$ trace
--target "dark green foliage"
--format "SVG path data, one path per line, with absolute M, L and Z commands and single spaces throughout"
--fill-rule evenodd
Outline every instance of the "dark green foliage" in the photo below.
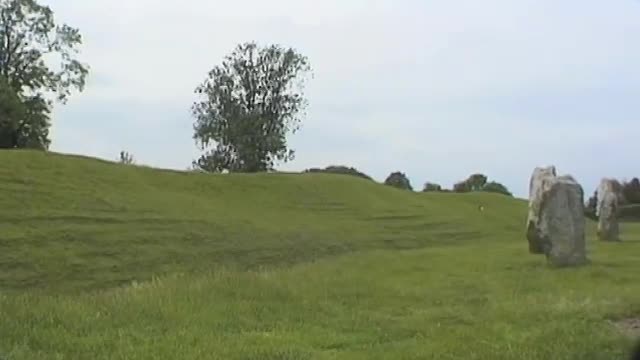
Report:
M 470 191 L 482 191 L 487 182 L 487 176 L 486 176 L 482 174 L 472 174 L 466 181 L 468 187 Z
M 503 194 L 508 196 L 512 196 L 512 193 L 508 190 L 506 186 L 498 182 L 492 181 L 487 183 L 486 183 L 481 190 L 481 191 L 497 193 Z
M 373 180 L 371 177 L 363 173 L 352 167 L 343 166 L 339 165 L 333 165 L 327 167 L 323 169 L 319 168 L 311 168 L 304 171 L 306 173 L 324 173 L 341 174 L 354 176 L 363 178 L 369 180 Z
M 23 118 L 25 111 L 24 106 L 19 97 L 13 89 L 9 87 L 5 78 L 0 75 L 0 148 L 5 148 L 9 147 L 9 140 L 12 135 L 16 133 L 15 128 L 16 123 L 15 123 L 14 119 Z
M 637 178 L 633 178 L 630 182 L 625 182 L 622 186 L 622 192 L 625 199 L 627 203 L 632 204 L 640 204 L 640 180 Z
M 413 189 L 407 176 L 403 173 L 398 171 L 392 173 L 385 179 L 384 184 L 395 187 L 400 189 L 412 191 Z
M 276 45 L 261 48 L 254 43 L 245 43 L 238 46 L 221 64 L 210 71 L 207 78 L 195 91 L 202 98 L 192 106 L 192 113 L 196 120 L 194 126 L 194 138 L 200 149 L 207 152 L 194 162 L 195 167 L 211 172 L 258 172 L 271 170 L 276 161 L 288 161 L 294 158 L 294 152 L 287 147 L 286 134 L 297 131 L 300 121 L 300 112 L 307 106 L 302 91 L 303 86 L 302 77 L 310 68 L 307 58 L 290 48 L 286 49 Z
M 454 183 L 453 190 L 453 191 L 457 193 L 461 193 L 470 192 L 471 190 L 469 185 L 466 181 L 462 181 L 455 184 Z
M 462 193 L 474 191 L 480 191 L 487 181 L 487 176 L 480 174 L 474 174 L 470 176 L 465 180 L 457 183 L 453 185 L 453 191 L 458 193 Z
M 45 99 L 39 96 L 24 97 L 21 101 L 10 105 L 13 109 L 10 114 L 0 119 L 0 148 L 24 148 L 44 150 L 48 148 L 50 144 L 49 136 L 50 118 L 50 107 Z
M 426 182 L 423 188 L 423 192 L 441 192 L 442 190 L 442 189 L 441 185 L 434 183 Z
M 72 89 L 83 91 L 88 68 L 74 58 L 78 47 L 83 42 L 78 30 L 67 25 L 56 25 L 52 10 L 47 6 L 39 5 L 35 0 L 5 0 L 0 2 L 0 96 L 3 103 L 0 107 L 0 148 L 24 148 L 47 149 L 50 143 L 49 137 L 50 117 L 52 101 L 45 96 L 52 93 L 60 103 L 66 103 Z M 44 61 L 51 58 L 53 54 L 60 59 L 59 68 L 53 69 Z
M 593 195 L 588 199 L 584 209 L 585 216 L 593 220 L 597 220 L 597 191 L 595 191 Z
M 22 116 L 24 111 L 22 101 L 21 103 L 20 98 L 14 89 L 9 86 L 7 79 L 0 75 L 0 120 L 5 120 L 8 118 L 13 118 Z
M 481 191 L 487 192 L 498 193 L 503 194 L 508 196 L 512 196 L 512 194 L 505 185 L 495 181 L 487 182 L 488 178 L 482 174 L 473 174 L 463 181 L 454 184 L 453 189 L 454 192 L 461 193 Z

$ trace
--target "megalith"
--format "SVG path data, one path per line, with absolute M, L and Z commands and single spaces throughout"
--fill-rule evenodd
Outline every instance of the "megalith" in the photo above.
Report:
M 526 234 L 529 245 L 529 251 L 534 254 L 544 254 L 552 265 L 559 266 L 577 266 L 587 262 L 586 253 L 584 205 L 584 194 L 582 186 L 570 175 L 557 176 L 555 167 L 535 168 L 530 181 L 530 188 L 529 209 Z
M 540 223 L 540 209 L 542 197 L 543 183 L 547 182 L 556 177 L 556 170 L 554 166 L 543 168 L 539 167 L 535 168 L 531 177 L 529 187 L 529 203 L 527 225 L 527 239 L 529 243 L 529 251 L 533 254 L 545 254 L 543 240 L 543 238 L 540 232 L 541 228 Z
M 601 241 L 619 241 L 618 209 L 619 201 L 620 184 L 616 180 L 604 178 L 601 182 L 597 192 L 597 196 L 598 200 L 596 210 L 596 214 L 598 218 L 597 235 Z

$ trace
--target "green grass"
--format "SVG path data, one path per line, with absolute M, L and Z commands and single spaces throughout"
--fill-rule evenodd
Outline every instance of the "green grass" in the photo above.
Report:
M 174 172 L 119 165 L 86 158 L 15 151 L 0 153 L 0 222 L 0 358 L 21 359 L 563 359 L 622 359 L 631 342 L 608 321 L 640 314 L 640 261 L 640 225 L 622 223 L 624 243 L 597 243 L 594 238 L 593 224 L 589 222 L 589 266 L 572 269 L 551 269 L 542 257 L 530 255 L 523 237 L 526 203 L 495 194 L 422 194 L 405 192 L 353 177 L 321 174 L 213 175 Z M 478 203 L 486 207 L 482 213 L 477 210 Z

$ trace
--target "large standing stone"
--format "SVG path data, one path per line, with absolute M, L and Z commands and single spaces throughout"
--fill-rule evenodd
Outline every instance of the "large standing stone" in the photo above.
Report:
M 534 169 L 533 173 L 530 180 L 529 193 L 529 206 L 527 224 L 527 239 L 529 243 L 529 252 L 535 254 L 544 254 L 544 240 L 541 233 L 540 216 L 540 210 L 542 198 L 543 183 L 547 182 L 556 177 L 556 170 L 554 166 L 543 168 L 538 167 Z
M 584 206 L 584 195 L 582 187 L 570 176 L 556 176 L 555 166 L 546 168 L 536 168 L 532 175 L 530 186 L 529 213 L 527 227 L 527 236 L 530 252 L 536 254 L 545 254 L 550 263 L 557 266 L 575 266 L 587 263 L 586 252 Z
M 604 178 L 601 182 L 597 193 L 598 201 L 596 211 L 598 218 L 598 223 L 597 234 L 599 239 L 603 241 L 619 241 L 619 228 L 617 216 L 619 201 L 620 184 L 616 180 Z

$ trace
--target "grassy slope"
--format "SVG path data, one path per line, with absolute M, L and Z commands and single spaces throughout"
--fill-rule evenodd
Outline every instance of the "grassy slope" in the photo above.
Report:
M 522 234 L 525 203 L 490 194 L 408 194 L 351 177 L 316 175 L 205 176 L 120 166 L 88 159 L 22 152 L 0 153 L 0 216 L 3 232 L 0 242 L 0 289 L 7 291 L 0 299 L 0 350 L 14 359 L 402 359 L 429 358 L 514 359 L 618 359 L 630 343 L 605 320 L 639 313 L 640 227 L 624 223 L 625 244 L 598 244 L 590 235 L 591 266 L 578 269 L 549 270 L 543 258 L 529 255 Z M 82 290 L 106 288 L 156 274 L 185 272 L 139 286 L 77 294 Z M 485 213 L 477 212 L 478 203 L 485 204 Z
M 284 174 L 217 176 L 153 170 L 148 168 L 130 167 L 85 158 L 26 152 L 0 152 L 0 216 L 3 235 L 0 245 L 0 288 L 17 290 L 36 288 L 52 292 L 60 292 L 108 287 L 166 272 L 207 269 L 214 265 L 251 268 L 302 262 L 354 250 L 390 248 L 420 248 L 434 243 L 470 239 L 522 228 L 521 204 L 498 196 L 478 197 L 433 196 L 429 198 L 396 190 L 353 177 L 317 174 L 293 175 Z M 490 211 L 483 217 L 478 217 L 476 202 L 486 202 Z M 508 219 L 497 219 L 507 214 Z

